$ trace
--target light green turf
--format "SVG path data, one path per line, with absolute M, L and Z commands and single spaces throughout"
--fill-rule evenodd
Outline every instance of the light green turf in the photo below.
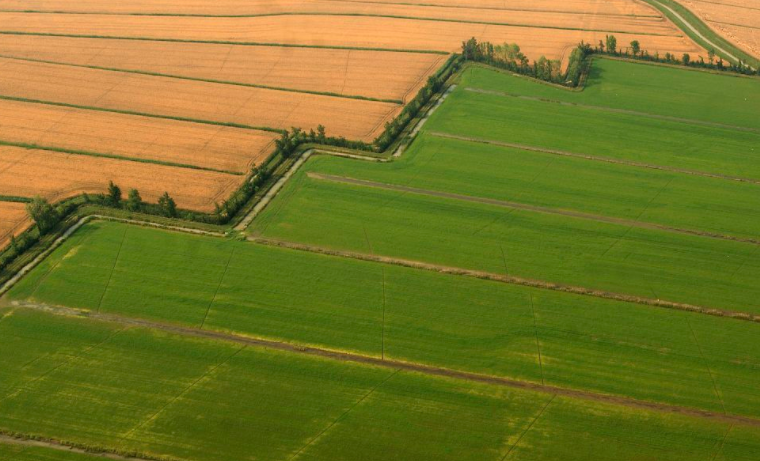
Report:
M 451 368 L 716 410 L 760 416 L 759 350 L 755 347 L 758 324 L 555 292 L 426 271 L 256 245 L 249 243 L 186 235 L 101 221 L 84 227 L 9 293 L 11 298 L 97 310 L 96 299 L 104 299 L 99 311 L 199 327 L 208 310 L 204 328 L 245 334 Z M 208 270 L 213 261 L 226 262 L 235 253 L 221 283 L 221 272 Z M 68 288 L 74 277 L 89 281 L 73 295 Z M 182 280 L 172 287 L 161 279 Z M 203 292 L 190 287 L 214 286 Z M 122 248 L 116 263 L 117 244 Z
M 503 273 L 505 260 L 509 274 L 527 278 L 718 308 L 756 313 L 760 312 L 760 288 L 756 282 L 760 275 L 760 261 L 756 257 L 758 245 L 636 228 L 628 226 L 498 207 L 451 199 L 446 199 L 333 182 L 308 177 L 307 171 L 320 171 L 319 164 L 305 165 L 250 229 L 261 236 L 365 253 L 369 252 L 367 236 L 371 242 L 375 253 L 449 266 Z
M 573 91 L 535 82 L 534 80 L 480 67 L 472 67 L 463 73 L 461 82 L 465 86 L 560 101 L 613 108 L 750 128 L 760 129 L 760 120 L 755 114 L 755 108 L 760 106 L 760 78 L 739 76 L 728 74 L 718 75 L 702 71 L 605 59 L 595 59 L 585 87 L 582 92 Z
M 678 228 L 760 240 L 760 214 L 756 213 L 760 186 L 751 184 L 599 162 L 439 137 L 424 133 L 418 137 L 402 158 L 390 164 L 348 161 L 337 157 L 322 156 L 310 161 L 321 173 L 367 180 L 383 183 L 533 205 L 554 210 L 573 210 L 594 215 L 653 223 Z
M 554 103 L 472 92 L 460 86 L 449 97 L 447 101 L 430 119 L 426 126 L 427 130 L 583 154 L 758 180 L 760 176 L 760 133 L 656 119 L 636 115 L 604 112 L 591 108 L 561 105 Z
M 615 460 L 654 459 L 680 460 L 709 459 L 722 450 L 738 460 L 751 460 L 760 442 L 757 428 L 737 427 L 738 440 L 727 438 L 723 448 L 718 448 L 729 427 L 723 423 L 539 394 L 345 363 L 158 333 L 138 328 L 123 330 L 118 326 L 18 309 L 0 322 L 0 350 L 6 359 L 1 373 L 14 378 L 0 389 L 0 428 L 58 438 L 66 441 L 196 460 L 239 459 L 278 460 L 295 458 L 317 460 L 386 459 L 389 452 L 400 459 L 475 460 L 525 459 L 550 460 L 562 452 L 576 459 Z

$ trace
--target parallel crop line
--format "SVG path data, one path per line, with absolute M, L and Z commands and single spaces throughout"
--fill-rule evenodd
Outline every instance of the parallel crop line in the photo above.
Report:
M 760 245 L 760 240 L 752 239 L 691 229 L 678 228 L 655 223 L 591 214 L 572 210 L 551 208 L 514 202 L 458 194 L 446 192 L 415 188 L 409 186 L 395 185 L 365 180 L 310 172 L 306 176 L 316 179 L 339 183 L 400 192 L 432 197 L 476 203 L 526 211 L 567 217 L 643 229 L 682 234 L 699 237 L 730 241 L 755 245 Z M 650 200 L 655 200 L 657 196 Z
M 505 454 L 501 459 L 501 461 L 505 461 L 517 446 L 524 436 L 534 425 L 543 414 L 549 405 L 553 402 L 556 397 L 556 394 L 554 394 L 545 405 L 543 405 L 539 412 L 526 428 L 520 435 L 516 441 Z
M 662 412 L 668 414 L 679 414 L 690 417 L 724 422 L 753 427 L 760 427 L 760 419 L 744 415 L 717 413 L 701 409 L 658 402 L 641 400 L 630 397 L 536 383 L 507 377 L 482 374 L 440 367 L 414 362 L 391 360 L 350 352 L 319 348 L 224 332 L 198 329 L 111 314 L 106 314 L 34 303 L 15 301 L 10 306 L 41 311 L 54 315 L 76 316 L 134 327 L 153 329 L 182 336 L 201 338 L 294 353 L 342 362 L 348 362 L 439 377 L 506 387 L 528 391 L 562 396 L 581 400 L 598 402 L 646 411 Z
M 340 93 L 324 92 L 292 88 L 223 80 L 203 78 L 132 69 L 115 68 L 71 63 L 32 58 L 25 58 L 0 54 L 0 58 L 19 61 L 40 63 L 61 66 L 91 69 L 96 70 L 150 76 L 216 84 L 254 88 L 275 91 L 296 93 L 330 97 L 396 104 L 403 104 L 402 100 L 375 98 L 358 95 L 345 95 Z
M 669 309 L 679 310 L 702 314 L 735 319 L 760 323 L 760 315 L 743 312 L 732 311 L 633 295 L 605 291 L 584 287 L 560 284 L 543 280 L 531 279 L 515 276 L 506 276 L 501 274 L 440 265 L 419 261 L 338 250 L 316 246 L 250 236 L 247 240 L 258 244 L 358 260 L 374 262 L 430 271 L 439 273 L 463 276 L 529 287 L 593 297 Z

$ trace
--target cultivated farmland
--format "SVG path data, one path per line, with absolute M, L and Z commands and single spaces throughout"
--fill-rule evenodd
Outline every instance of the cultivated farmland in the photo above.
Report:
M 19 233 L 23 229 L 27 216 L 24 203 L 0 201 L 0 247 L 6 246 L 12 235 Z
M 177 201 L 178 206 L 213 212 L 214 203 L 224 200 L 237 186 L 241 176 L 224 173 L 90 156 L 16 147 L 0 146 L 0 195 L 18 195 L 28 197 L 40 195 L 51 201 L 62 200 L 84 192 L 97 194 L 110 179 L 126 187 L 138 189 L 145 200 L 154 201 L 167 190 Z
M 717 30 L 728 39 L 753 56 L 760 59 L 760 4 L 751 0 L 715 0 L 711 1 L 693 0 L 679 0 L 683 5 L 687 7 L 711 27 Z

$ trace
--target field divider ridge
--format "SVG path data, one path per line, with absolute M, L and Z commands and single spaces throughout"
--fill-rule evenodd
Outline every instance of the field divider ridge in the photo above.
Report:
M 0 139 L 0 146 L 15 147 L 31 150 L 39 150 L 66 154 L 99 158 L 140 163 L 161 165 L 170 167 L 206 171 L 237 176 L 244 176 L 245 173 L 235 171 L 212 168 L 189 164 L 151 159 L 152 158 L 138 158 L 97 152 L 63 148 L 52 146 L 44 146 L 31 143 L 26 143 L 7 141 Z
M 755 245 L 760 245 L 760 240 L 715 233 L 691 229 L 678 228 L 655 223 L 606 216 L 565 209 L 551 208 L 515 202 L 417 188 L 409 186 L 395 185 L 354 178 L 310 172 L 306 175 L 313 179 L 371 188 L 409 193 L 417 195 L 490 205 L 498 207 L 585 220 L 650 230 L 682 234 L 700 237 L 731 241 Z
M 53 315 L 76 317 L 122 325 L 125 329 L 130 327 L 151 329 L 187 337 L 192 337 L 299 354 L 338 362 L 355 363 L 430 376 L 499 386 L 577 399 L 587 401 L 598 402 L 641 410 L 683 415 L 689 417 L 718 421 L 753 427 L 760 427 L 760 420 L 754 417 L 734 414 L 727 414 L 695 408 L 633 398 L 625 396 L 602 393 L 552 385 L 548 385 L 506 377 L 471 372 L 407 361 L 385 358 L 357 353 L 310 346 L 226 332 L 188 327 L 113 314 L 99 313 L 66 307 L 21 301 L 13 301 L 8 304 L 16 309 L 26 309 L 38 311 Z
M 732 181 L 760 185 L 760 180 L 705 172 L 652 164 L 630 161 L 578 153 L 567 151 L 545 148 L 515 143 L 505 142 L 433 131 L 428 131 L 427 134 L 436 137 L 497 146 L 517 149 L 527 151 L 543 153 L 567 157 L 634 167 L 664 171 L 680 174 Z
M 340 250 L 317 246 L 259 237 L 249 236 L 247 240 L 256 244 L 351 259 L 392 265 L 435 272 L 443 274 L 463 276 L 485 280 L 592 297 L 643 305 L 659 308 L 663 308 L 760 323 L 760 315 L 696 305 L 621 293 L 612 292 L 580 286 L 566 285 L 548 281 L 525 278 L 516 276 L 435 264 L 426 262 L 406 259 Z
M 274 91 L 287 92 L 329 97 L 395 104 L 399 105 L 404 103 L 400 100 L 376 98 L 359 95 L 346 95 L 338 93 L 316 91 L 241 82 L 203 78 L 131 69 L 116 68 L 63 62 L 31 58 L 25 58 L 1 54 L 0 59 L 5 59 L 26 62 L 30 62 L 60 66 L 82 68 L 108 72 L 125 73 L 156 77 L 175 79 L 215 84 L 254 88 Z
M 536 97 L 517 94 L 471 87 L 464 87 L 465 91 L 481 94 L 513 98 L 517 99 L 555 104 L 562 106 L 573 107 L 596 110 L 611 113 L 636 116 L 694 125 L 712 127 L 745 132 L 760 133 L 760 129 L 700 120 L 656 114 L 646 112 L 579 103 L 556 100 L 548 98 Z
M 344 50 L 371 51 L 397 53 L 450 55 L 450 51 L 415 49 L 399 49 L 376 47 L 358 47 L 335 45 L 312 45 L 265 42 L 222 40 L 178 39 L 172 38 L 150 37 L 110 36 L 79 34 L 67 34 L 48 32 L 31 32 L 0 30 L 0 35 L 35 36 L 73 38 L 100 39 L 165 42 L 176 43 L 233 45 L 267 47 L 327 49 Z
M 643 36 L 668 37 L 676 37 L 681 35 L 652 32 L 627 31 L 611 29 L 595 29 L 579 27 L 568 27 L 534 24 L 516 23 L 476 20 L 445 18 L 383 14 L 339 12 L 316 12 L 301 11 L 297 12 L 286 12 L 251 14 L 227 15 L 205 15 L 199 14 L 191 15 L 166 13 L 162 14 L 136 13 L 105 13 L 73 12 L 55 13 L 51 12 L 41 14 L 66 15 L 93 15 L 116 16 L 153 17 L 185 17 L 219 19 L 235 19 L 281 17 L 293 16 L 298 17 L 306 16 L 317 17 L 361 17 L 404 20 L 409 21 L 422 21 L 467 24 L 548 30 L 553 30 L 626 34 L 633 34 Z M 29 14 L 36 14 L 38 13 L 23 12 Z

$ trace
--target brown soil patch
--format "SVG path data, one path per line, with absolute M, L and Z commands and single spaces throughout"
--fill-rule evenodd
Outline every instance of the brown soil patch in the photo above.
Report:
M 148 159 L 228 171 L 247 172 L 253 164 L 260 164 L 273 151 L 273 141 L 278 135 L 273 133 L 160 119 L 12 101 L 0 100 L 0 113 L 13 114 L 13 117 L 0 118 L 0 141 L 19 143 L 143 159 Z
M 2 250 L 10 240 L 12 235 L 17 235 L 25 230 L 29 223 L 24 203 L 6 202 L 0 201 L 0 250 Z
M 428 54 L 395 53 L 351 50 L 237 46 L 229 45 L 177 43 L 119 40 L 85 39 L 54 37 L 0 35 L 0 55 L 119 69 L 132 70 L 285 88 L 383 99 L 404 100 L 417 84 L 442 65 L 447 56 Z
M 400 110 L 399 104 L 358 100 L 194 81 L 31 62 L 0 58 L 0 95 L 86 106 L 229 123 L 278 128 L 300 127 L 308 129 L 324 123 L 329 134 L 355 139 L 372 140 L 382 131 L 384 122 Z
M 209 212 L 214 210 L 214 202 L 220 202 L 227 198 L 242 181 L 242 177 L 228 174 L 136 162 L 67 154 L 45 151 L 0 146 L 0 195 L 11 195 L 28 196 L 41 195 L 51 201 L 57 201 L 83 193 L 103 193 L 111 179 L 120 186 L 125 194 L 131 188 L 137 188 L 145 201 L 154 202 L 167 190 L 179 207 Z
M 696 0 L 679 0 L 682 4 L 688 8 L 713 29 L 746 52 L 760 59 L 760 2 L 753 0 L 712 0 L 708 1 Z
M 323 16 L 278 16 L 243 18 L 154 17 L 138 16 L 21 14 L 13 13 L 1 13 L 0 18 L 4 30 L 24 32 L 37 32 L 124 37 L 164 38 L 188 40 L 204 40 L 360 47 L 393 49 L 430 50 L 453 52 L 459 49 L 463 38 L 472 37 L 497 43 L 508 41 L 519 43 L 529 57 L 535 58 L 543 54 L 551 58 L 561 58 L 568 47 L 574 46 L 582 40 L 593 43 L 605 38 L 605 32 L 542 29 L 508 26 L 371 17 Z M 616 33 L 619 44 L 626 44 L 635 39 L 639 40 L 643 48 L 652 51 L 699 54 L 702 50 L 682 34 L 675 31 L 673 36 L 652 36 L 630 33 Z

